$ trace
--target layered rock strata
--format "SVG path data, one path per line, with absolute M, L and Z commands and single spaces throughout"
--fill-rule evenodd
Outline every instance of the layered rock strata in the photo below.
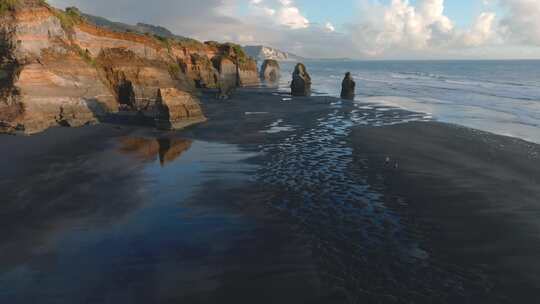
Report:
M 174 88 L 168 88 L 166 89 L 159 89 L 158 94 L 156 110 L 156 126 L 160 129 L 168 130 L 181 129 L 190 125 L 206 121 L 206 119 L 198 102 L 192 94 L 180 91 Z
M 117 32 L 88 23 L 76 9 L 58 10 L 39 0 L 17 0 L 0 11 L 0 132 L 18 132 L 28 134 L 36 133 L 53 126 L 79 126 L 100 121 L 103 116 L 120 111 L 130 111 L 142 113 L 156 113 L 159 98 L 158 93 L 161 89 L 172 90 L 190 95 L 193 101 L 198 104 L 194 94 L 198 88 L 217 88 L 222 78 L 231 83 L 232 74 L 223 74 L 215 64 L 217 58 L 227 59 L 235 67 L 234 85 L 249 85 L 258 82 L 256 62 L 244 54 L 239 46 L 212 42 L 202 43 L 192 40 L 179 40 L 129 32 Z M 175 121 L 173 125 L 182 125 Z

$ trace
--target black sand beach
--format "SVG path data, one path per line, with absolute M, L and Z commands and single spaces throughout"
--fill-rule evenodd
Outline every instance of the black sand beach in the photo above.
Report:
M 2 194 L 0 213 L 0 303 L 456 303 L 533 303 L 540 291 L 540 268 L 535 262 L 540 256 L 540 225 L 537 220 L 540 210 L 540 145 L 428 120 L 424 115 L 375 105 L 357 104 L 323 96 L 295 98 L 267 89 L 243 89 L 229 102 L 214 101 L 212 91 L 201 96 L 209 121 L 180 132 L 162 132 L 147 128 L 108 124 L 72 129 L 54 129 L 32 137 L 0 136 L 0 190 Z

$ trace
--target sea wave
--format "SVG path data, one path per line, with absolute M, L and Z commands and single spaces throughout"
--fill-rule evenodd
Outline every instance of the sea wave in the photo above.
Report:
M 313 88 L 317 95 L 340 96 L 341 80 L 345 72 L 350 71 L 357 82 L 357 102 L 390 106 L 432 115 L 434 119 L 480 129 L 494 133 L 513 136 L 540 143 L 540 61 L 522 62 L 503 61 L 499 62 L 447 62 L 325 62 L 310 62 L 308 69 L 313 79 Z M 283 91 L 288 91 L 288 81 L 285 77 Z M 292 71 L 293 65 L 283 67 Z

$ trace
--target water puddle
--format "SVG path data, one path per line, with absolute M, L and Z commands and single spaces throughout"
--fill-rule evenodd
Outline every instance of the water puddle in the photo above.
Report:
M 49 164 L 55 170 L 45 180 L 31 180 L 32 189 L 17 189 L 25 200 L 24 193 L 37 193 L 36 185 L 47 184 L 38 193 L 46 202 L 33 209 L 32 225 L 11 225 L 4 216 L 19 211 L 3 208 L 4 227 L 15 237 L 2 239 L 0 243 L 0 298 L 2 303 L 32 303 L 38 298 L 44 303 L 154 303 L 172 299 L 180 299 L 189 294 L 201 292 L 226 280 L 223 265 L 228 265 L 229 269 L 250 268 L 235 259 L 243 255 L 232 250 L 240 243 L 250 244 L 258 224 L 242 215 L 225 196 L 239 185 L 245 185 L 255 167 L 244 162 L 255 154 L 240 151 L 238 146 L 177 138 L 136 136 L 119 138 L 105 149 L 73 159 L 65 158 Z M 245 246 L 248 253 L 256 249 Z M 201 188 L 213 190 L 201 193 Z M 21 220 L 29 217 L 14 216 Z M 60 192 L 55 185 L 62 185 Z M 244 261 L 252 261 L 244 255 Z M 28 197 L 34 203 L 38 202 L 33 198 Z
M 268 112 L 245 112 L 245 115 L 263 115 L 268 114 Z
M 295 127 L 291 125 L 284 124 L 284 123 L 283 119 L 279 119 L 273 123 L 268 126 L 268 129 L 260 131 L 260 133 L 273 134 L 279 133 L 282 132 L 290 132 L 295 130 Z
M 164 166 L 175 161 L 177 159 L 185 152 L 191 148 L 192 142 L 191 140 L 184 139 L 164 138 L 150 139 L 148 138 L 126 137 L 120 139 L 120 146 L 118 150 L 121 153 L 132 155 L 143 161 L 149 162 L 153 162 L 158 159 L 161 166 Z

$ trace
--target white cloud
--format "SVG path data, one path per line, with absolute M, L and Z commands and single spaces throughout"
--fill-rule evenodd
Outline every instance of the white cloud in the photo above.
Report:
M 535 45 L 540 46 L 540 0 L 499 0 L 501 5 L 508 10 L 508 15 L 501 20 L 500 27 L 501 33 L 511 42 L 527 45 Z
M 486 12 L 481 14 L 478 17 L 475 22 L 471 29 L 464 33 L 461 40 L 463 43 L 463 45 L 471 47 L 483 45 L 495 38 L 497 34 L 495 21 L 496 15 L 493 13 Z
M 329 32 L 335 32 L 336 30 L 334 26 L 331 22 L 327 22 L 325 25 L 325 29 Z
M 496 35 L 495 14 L 486 12 L 479 15 L 471 28 L 465 30 L 457 28 L 452 20 L 444 14 L 444 0 L 419 0 L 416 5 L 410 4 L 408 0 L 392 0 L 390 4 L 386 6 L 380 4 L 365 1 L 362 7 L 364 20 L 350 27 L 352 36 L 359 51 L 368 56 L 383 56 L 389 53 L 399 52 L 406 54 L 436 53 L 438 51 L 444 53 L 458 48 L 481 46 L 493 42 Z
M 265 44 L 310 57 L 326 57 L 429 58 L 486 58 L 490 56 L 525 57 L 540 52 L 540 0 L 482 0 L 491 10 L 496 2 L 507 10 L 508 14 L 500 17 L 488 11 L 479 14 L 468 28 L 459 28 L 445 13 L 445 0 L 416 0 L 414 5 L 408 0 L 392 0 L 387 5 L 378 0 L 359 0 L 357 22 L 335 26 L 332 22 L 312 23 L 296 3 L 291 0 L 143 0 L 48 0 L 51 4 L 62 7 L 76 5 L 86 12 L 129 23 L 144 22 L 164 26 L 178 34 L 202 40 L 233 41 L 243 44 Z
M 275 1 L 263 0 L 251 0 L 250 2 L 251 8 L 255 14 L 261 14 L 271 18 L 271 20 L 280 25 L 286 26 L 291 29 L 301 29 L 309 27 L 310 22 L 301 12 L 299 8 L 290 0 L 279 0 Z

